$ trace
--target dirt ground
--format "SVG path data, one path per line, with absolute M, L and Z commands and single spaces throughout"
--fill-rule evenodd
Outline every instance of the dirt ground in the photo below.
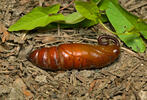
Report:
M 64 43 L 84 43 L 97 44 L 96 38 L 102 33 L 109 33 L 104 30 L 101 26 L 97 25 L 87 29 L 61 29 L 60 27 L 46 31 L 35 31 L 25 32 L 27 31 L 11 32 L 9 33 L 6 31 L 8 27 L 25 14 L 29 12 L 33 8 L 37 6 L 48 6 L 57 3 L 61 3 L 62 7 L 68 5 L 72 0 L 0 0 L 0 34 L 1 39 L 0 42 L 0 100 L 63 100 L 147 100 L 147 49 L 145 53 L 134 53 L 121 42 L 121 53 L 119 59 L 112 64 L 106 67 L 101 69 L 89 70 L 83 70 L 59 71 L 55 72 L 43 70 L 35 66 L 30 62 L 26 59 L 26 55 L 32 50 L 43 47 L 49 47 L 54 45 L 58 45 Z M 132 13 L 144 19 L 147 19 L 147 0 L 120 0 L 121 5 L 127 10 Z M 64 10 L 65 13 L 71 13 L 74 9 L 72 4 L 71 6 Z

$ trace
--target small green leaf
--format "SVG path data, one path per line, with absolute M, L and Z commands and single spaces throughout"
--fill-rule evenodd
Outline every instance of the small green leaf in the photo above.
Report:
M 65 17 L 65 23 L 70 24 L 75 24 L 80 22 L 84 20 L 85 19 L 80 13 L 76 12 L 73 13 L 66 16 Z
M 146 48 L 145 45 L 145 44 L 141 37 L 140 38 L 140 34 L 135 32 L 136 33 L 130 33 L 118 34 L 119 38 L 129 47 L 131 47 L 134 51 L 139 52 L 144 52 Z
M 8 30 L 11 31 L 28 30 L 31 30 L 37 27 L 43 27 L 52 22 L 60 21 L 64 20 L 64 16 L 61 14 L 56 14 L 59 10 L 60 5 L 58 4 L 56 5 L 55 5 L 48 7 L 42 8 L 44 7 L 38 7 L 34 8 L 31 12 L 26 15 L 25 15 L 21 18 L 14 24 L 11 26 L 10 27 Z
M 97 22 L 98 18 L 98 15 L 97 17 L 99 9 L 98 8 L 96 4 L 96 3 L 89 1 L 89 2 L 75 1 L 75 7 L 76 9 L 81 15 L 90 20 L 92 20 L 96 22 Z

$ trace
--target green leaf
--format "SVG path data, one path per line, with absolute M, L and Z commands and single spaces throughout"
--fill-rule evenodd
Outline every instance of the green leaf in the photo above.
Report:
M 102 22 L 108 22 L 109 21 L 108 18 L 105 14 L 101 14 L 100 19 Z
M 133 29 L 138 31 L 136 32 L 140 32 L 146 40 L 147 38 L 147 24 L 136 16 L 131 14 L 131 13 L 128 12 L 124 9 L 118 4 L 116 4 L 118 3 L 111 0 L 103 0 L 108 2 L 106 3 L 105 1 L 105 7 L 107 4 L 106 13 L 111 23 L 114 27 L 115 28 L 117 33 L 121 33 L 132 30 Z
M 76 12 L 73 13 L 66 16 L 65 17 L 65 23 L 70 24 L 75 24 L 80 22 L 84 20 L 85 19 L 80 13 Z
M 64 20 L 64 16 L 61 14 L 56 14 L 59 10 L 60 5 L 58 4 L 56 5 L 55 5 L 48 7 L 42 8 L 44 7 L 38 7 L 34 8 L 31 12 L 26 15 L 25 15 L 21 18 L 14 24 L 11 26 L 10 27 L 8 30 L 11 31 L 28 30 L 31 30 L 37 27 L 43 27 L 52 22 L 55 22 Z
M 89 1 L 89 2 L 75 1 L 75 7 L 76 9 L 81 15 L 90 20 L 97 22 L 98 18 L 98 15 L 97 17 L 99 9 L 98 8 L 96 4 L 96 3 Z
M 101 1 L 98 5 L 100 9 L 101 11 L 102 9 L 102 11 L 107 9 L 109 5 L 110 2 L 112 2 L 116 4 L 120 3 L 117 1 L 119 0 L 101 0 Z
M 144 38 L 147 39 L 147 24 L 144 22 L 140 21 L 136 21 L 136 23 L 134 23 L 137 29 L 138 31 L 139 29 L 139 31 Z
M 119 38 L 129 47 L 131 47 L 134 51 L 139 52 L 144 52 L 146 48 L 145 45 L 145 44 L 141 37 L 140 38 L 140 34 L 135 32 L 136 33 L 130 33 L 118 34 Z
M 78 26 L 83 27 L 90 27 L 99 23 L 99 21 L 94 21 L 86 19 L 78 24 L 80 25 Z
M 39 28 L 39 30 L 46 30 L 51 29 L 55 29 L 59 26 L 57 25 L 60 25 L 60 28 L 68 29 L 71 28 L 83 28 L 92 26 L 98 23 L 97 21 L 97 23 L 93 21 L 86 19 L 84 19 L 84 20 L 78 23 L 74 24 L 58 23 L 54 23 L 56 22 L 48 24 L 46 27 Z
M 82 20 L 84 21 L 74 24 L 73 24 L 59 23 L 51 23 L 46 26 L 47 27 L 39 28 L 43 30 L 43 29 L 47 30 L 48 29 L 53 29 L 58 27 L 58 24 L 60 25 L 60 28 L 68 29 L 66 28 L 70 29 L 68 28 L 83 28 L 92 26 L 98 23 L 97 21 L 97 23 L 93 21 L 86 19 Z
M 139 35 L 140 31 L 145 38 L 146 38 L 147 35 L 145 33 L 147 29 L 147 25 L 144 24 L 146 23 L 141 22 L 137 22 L 138 19 L 139 18 L 131 14 L 125 10 L 119 5 L 114 2 L 110 2 L 112 1 L 110 0 L 108 4 L 107 5 L 108 8 L 106 10 L 106 14 L 109 20 L 113 26 L 116 31 L 117 34 L 122 33 L 132 33 L 131 37 L 130 39 L 129 35 L 125 35 L 125 34 L 121 35 L 121 37 L 119 34 L 120 39 L 125 42 L 126 45 L 130 47 L 135 51 L 139 52 L 143 52 L 145 50 L 145 46 L 143 41 L 140 36 L 140 33 Z M 136 36 L 136 34 L 139 34 L 135 39 L 133 36 L 133 35 Z M 122 38 L 123 36 L 124 35 L 124 37 L 126 38 Z M 130 40 L 128 41 L 125 40 Z
M 102 0 L 90 0 L 97 4 Z
M 41 12 L 47 14 L 55 14 L 59 11 L 60 5 L 58 4 L 53 5 L 48 7 L 38 7 L 34 8 L 31 12 Z
M 130 21 L 132 21 L 127 18 L 130 17 L 130 13 L 128 16 L 123 10 L 120 6 L 113 3 L 114 2 L 109 2 L 109 7 L 106 11 L 106 14 L 111 23 L 114 27 L 117 33 L 123 33 L 127 31 L 128 30 L 130 30 L 135 27 L 134 26 Z
M 56 23 L 54 22 L 47 25 L 47 26 L 39 28 L 38 30 L 46 30 L 53 29 L 57 29 L 58 25 L 60 25 L 60 28 L 66 29 L 73 28 L 79 28 L 80 27 L 79 24 L 70 24 L 60 23 Z

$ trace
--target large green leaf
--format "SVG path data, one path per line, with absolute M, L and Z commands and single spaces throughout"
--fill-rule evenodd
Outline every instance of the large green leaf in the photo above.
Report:
M 101 11 L 102 9 L 102 11 L 108 9 L 109 3 L 112 2 L 118 4 L 118 0 L 101 0 L 101 1 L 98 5 Z
M 111 0 L 109 0 L 110 1 L 104 4 L 107 5 L 106 12 L 106 14 L 109 20 L 113 26 L 116 31 L 117 35 L 119 35 L 120 39 L 125 42 L 126 45 L 130 47 L 135 51 L 140 52 L 144 52 L 145 48 L 145 45 L 139 34 L 141 32 L 144 37 L 146 38 L 147 35 L 145 33 L 147 29 L 147 25 L 146 24 L 142 22 L 138 22 L 138 17 L 135 16 L 131 14 L 125 10 L 119 5 L 115 2 Z M 132 33 L 131 37 L 130 39 L 130 34 L 128 35 L 125 33 Z M 108 1 L 108 0 L 104 0 L 107 1 Z M 121 36 L 120 34 L 121 32 Z
M 84 17 L 78 12 L 75 12 L 66 16 L 65 17 L 65 23 L 70 24 L 75 24 L 80 22 L 84 20 L 86 18 Z
M 43 27 L 52 22 L 56 22 L 59 21 L 64 20 L 64 16 L 61 14 L 57 14 L 57 13 L 59 10 L 60 5 L 58 4 L 56 5 L 55 5 L 48 7 L 42 8 L 44 7 L 38 7 L 34 8 L 31 12 L 26 15 L 25 15 L 21 18 L 14 24 L 11 26 L 10 27 L 8 30 L 11 31 L 28 30 L 31 30 L 37 27 Z
M 138 17 L 131 14 L 125 10 L 119 5 L 117 5 L 114 3 L 110 2 L 109 5 L 109 9 L 106 10 L 106 13 L 110 21 L 118 33 L 122 33 L 126 31 L 130 31 L 130 30 L 134 29 L 141 33 L 144 37 L 145 38 L 147 39 L 147 24 L 145 22 L 141 21 L 139 21 L 140 19 Z
M 130 30 L 134 28 L 134 25 L 130 22 L 132 21 L 127 18 L 132 14 L 127 15 L 125 11 L 118 5 L 114 4 L 116 3 L 110 2 L 109 3 L 109 7 L 110 8 L 106 9 L 106 12 L 107 16 L 111 23 L 114 27 L 117 33 L 123 33 Z
M 87 19 L 84 19 L 84 20 L 78 23 L 74 24 L 60 23 L 54 23 L 56 22 L 48 24 L 46 27 L 38 28 L 42 30 L 55 29 L 59 26 L 57 25 L 60 25 L 60 28 L 65 28 L 63 29 L 69 28 L 67 29 L 72 28 L 83 28 L 92 26 L 98 23 L 99 22 L 95 22 Z
M 98 18 L 98 12 L 99 10 L 96 4 L 97 3 L 91 2 L 93 1 L 85 2 L 79 1 L 75 1 L 75 7 L 76 9 L 81 15 L 90 20 L 97 22 Z
M 84 19 L 84 20 L 78 23 L 74 24 L 60 23 L 51 23 L 46 26 L 46 27 L 40 29 L 46 29 L 44 30 L 49 29 L 53 29 L 58 27 L 59 24 L 60 26 L 60 28 L 66 28 L 64 29 L 69 28 L 83 28 L 92 26 L 98 23 L 99 22 L 95 22 L 87 19 Z
M 90 0 L 97 4 L 100 3 L 101 0 Z

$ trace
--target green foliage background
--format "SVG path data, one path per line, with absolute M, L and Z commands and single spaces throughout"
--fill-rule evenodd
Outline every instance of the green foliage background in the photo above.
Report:
M 38 7 L 34 8 L 31 12 L 25 15 L 21 18 L 7 30 L 11 31 L 30 30 L 40 27 L 55 28 L 56 28 L 59 23 L 61 27 L 62 28 L 66 28 L 85 27 L 89 27 L 99 23 L 105 25 L 102 23 L 106 22 L 110 22 L 114 28 L 115 30 L 114 34 L 115 34 L 129 47 L 133 50 L 137 52 L 144 52 L 146 48 L 143 39 L 147 39 L 147 24 L 137 17 L 128 12 L 124 9 L 122 8 L 118 2 L 118 0 L 91 0 L 87 2 L 85 2 L 81 0 L 76 0 L 75 3 L 75 7 L 77 11 L 65 16 L 63 14 L 59 13 L 58 13 L 60 9 L 60 5 L 59 4 L 53 5 L 49 7 Z

